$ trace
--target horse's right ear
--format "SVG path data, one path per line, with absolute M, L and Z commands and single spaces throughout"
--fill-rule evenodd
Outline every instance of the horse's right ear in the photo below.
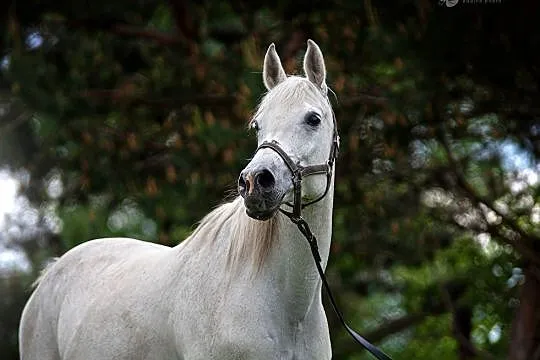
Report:
M 269 47 L 265 56 L 263 70 L 263 81 L 268 91 L 286 79 L 286 74 L 282 66 L 281 61 L 275 49 L 274 42 Z
M 313 40 L 309 39 L 306 44 L 308 45 L 304 60 L 304 71 L 307 78 L 320 89 L 326 94 L 327 90 L 326 82 L 326 69 L 324 60 L 323 55 L 319 47 Z

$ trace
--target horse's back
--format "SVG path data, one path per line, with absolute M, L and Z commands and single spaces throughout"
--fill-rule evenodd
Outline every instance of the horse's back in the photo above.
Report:
M 154 282 L 151 278 L 155 269 L 151 262 L 159 263 L 159 258 L 171 248 L 151 243 L 127 238 L 108 238 L 88 241 L 67 252 L 44 271 L 34 292 L 26 305 L 22 315 L 19 336 L 21 359 L 26 360 L 40 359 L 45 360 L 57 360 L 77 357 L 70 349 L 78 343 L 83 335 L 103 339 L 99 329 L 106 333 L 111 314 L 117 313 L 122 306 L 122 302 L 139 300 L 141 296 L 120 300 L 122 289 L 147 287 Z M 96 320 L 96 313 L 101 313 L 101 322 Z M 134 304 L 125 304 L 126 310 Z M 130 316 L 126 311 L 121 316 Z

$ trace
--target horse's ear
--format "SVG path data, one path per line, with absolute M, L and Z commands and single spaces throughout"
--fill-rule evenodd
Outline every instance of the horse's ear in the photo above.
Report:
M 325 81 L 326 81 L 326 72 L 324 60 L 323 55 L 319 47 L 313 40 L 309 39 L 307 42 L 308 47 L 304 59 L 304 72 L 307 78 L 319 88 L 325 93 L 327 88 Z
M 263 81 L 268 91 L 286 79 L 286 74 L 282 66 L 281 61 L 275 49 L 274 42 L 269 47 L 265 56 L 263 70 Z

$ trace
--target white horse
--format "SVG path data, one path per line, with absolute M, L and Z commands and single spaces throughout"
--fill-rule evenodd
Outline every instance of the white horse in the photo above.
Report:
M 22 315 L 19 337 L 21 360 L 93 360 L 180 359 L 184 360 L 293 359 L 331 359 L 331 347 L 327 321 L 321 300 L 321 283 L 308 244 L 296 226 L 278 210 L 288 208 L 286 203 L 294 201 L 292 175 L 284 160 L 273 148 L 260 148 L 241 174 L 239 182 L 240 196 L 210 212 L 187 239 L 174 248 L 127 238 L 114 238 L 91 240 L 70 250 L 45 270 Z M 293 162 L 302 165 L 326 164 L 331 151 L 335 124 L 327 93 L 325 64 L 319 47 L 309 39 L 304 61 L 305 77 L 286 76 L 273 44 L 269 47 L 264 60 L 263 78 L 267 91 L 251 123 L 257 130 L 258 143 L 275 140 Z M 317 202 L 304 208 L 303 215 L 317 238 L 324 269 L 328 260 L 331 237 L 333 197 L 333 176 L 313 175 L 303 179 L 301 197 L 306 202 L 324 196 Z

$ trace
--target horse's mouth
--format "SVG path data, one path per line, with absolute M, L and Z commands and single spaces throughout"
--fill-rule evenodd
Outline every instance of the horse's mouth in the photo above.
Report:
M 277 212 L 279 207 L 276 207 L 275 209 L 268 211 L 263 211 L 251 210 L 248 208 L 246 208 L 246 214 L 251 218 L 257 220 L 264 221 L 268 220 L 274 216 Z
M 276 197 L 274 196 L 270 197 L 253 195 L 255 196 L 246 196 L 244 199 L 244 203 L 246 210 L 246 214 L 250 217 L 257 220 L 264 221 L 268 220 L 276 214 L 280 207 L 283 196 Z

